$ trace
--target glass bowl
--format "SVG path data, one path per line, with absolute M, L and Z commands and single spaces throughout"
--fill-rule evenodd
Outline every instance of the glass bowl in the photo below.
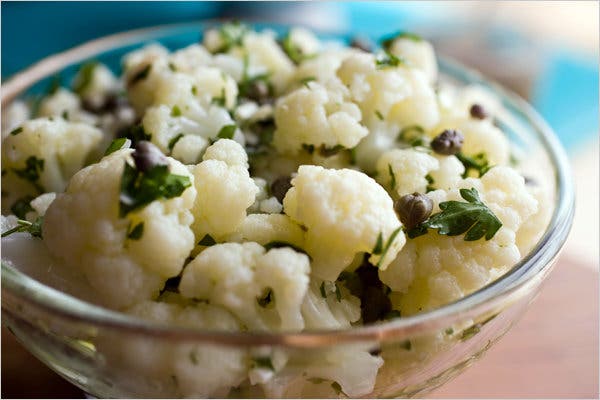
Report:
M 214 332 L 171 327 L 146 321 L 84 302 L 32 279 L 10 263 L 2 262 L 2 321 L 28 350 L 64 378 L 95 397 L 252 397 L 405 397 L 422 396 L 462 371 L 483 355 L 523 314 L 552 268 L 570 230 L 574 208 L 574 193 L 566 157 L 553 132 L 526 102 L 457 63 L 441 58 L 439 62 L 442 77 L 463 84 L 480 84 L 496 94 L 507 111 L 496 120 L 516 148 L 529 157 L 531 171 L 543 171 L 555 189 L 554 203 L 542 205 L 553 209 L 548 227 L 532 251 L 508 272 L 492 283 L 461 299 L 434 310 L 377 324 L 344 330 L 289 333 Z M 143 29 L 104 37 L 42 60 L 2 85 L 2 107 L 19 96 L 34 96 L 45 89 L 56 73 L 70 77 L 82 61 L 93 58 L 118 71 L 120 60 L 125 53 L 154 40 L 172 49 L 199 41 L 202 31 L 215 21 Z M 269 364 L 252 377 L 254 383 L 273 377 L 268 385 L 252 384 L 235 376 L 235 368 L 259 362 L 266 357 L 273 363 L 288 359 L 288 366 L 274 375 Z M 374 360 L 367 352 L 385 360 L 377 374 L 374 387 L 370 388 L 367 364 Z M 349 40 L 351 35 L 322 32 L 321 38 Z M 253 24 L 257 28 L 268 27 L 281 33 L 286 27 L 270 24 Z M 342 383 L 335 383 L 338 372 L 346 377 Z

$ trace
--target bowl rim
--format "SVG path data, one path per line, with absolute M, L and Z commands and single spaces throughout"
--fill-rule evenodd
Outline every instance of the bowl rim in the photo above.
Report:
M 348 342 L 399 339 L 423 332 L 425 328 L 448 326 L 458 317 L 496 308 L 508 297 L 521 295 L 528 291 L 528 283 L 548 270 L 564 245 L 572 224 L 574 211 L 574 190 L 567 156 L 553 131 L 531 105 L 517 95 L 473 70 L 447 58 L 438 56 L 438 62 L 446 67 L 458 69 L 472 82 L 487 86 L 505 103 L 511 104 L 526 120 L 536 132 L 537 137 L 555 171 L 555 209 L 547 228 L 532 250 L 506 273 L 494 281 L 472 293 L 453 302 L 429 311 L 381 323 L 334 330 L 314 330 L 299 332 L 228 332 L 169 327 L 161 323 L 148 321 L 86 302 L 41 283 L 2 261 L 2 309 L 9 312 L 4 300 L 14 299 L 26 304 L 36 311 L 84 324 L 165 339 L 193 341 L 198 340 L 230 345 L 279 345 L 309 347 Z M 3 108 L 24 91 L 37 82 L 66 67 L 83 61 L 95 55 L 115 48 L 144 43 L 187 29 L 196 28 L 198 32 L 225 21 L 220 18 L 186 23 L 162 25 L 126 31 L 101 37 L 44 58 L 13 76 L 0 87 L 1 104 Z M 286 28 L 290 26 L 266 21 L 245 20 L 251 26 Z M 342 38 L 349 33 L 312 29 L 318 33 L 332 34 Z

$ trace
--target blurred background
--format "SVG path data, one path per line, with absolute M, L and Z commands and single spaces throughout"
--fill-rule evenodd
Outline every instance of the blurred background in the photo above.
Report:
M 297 24 L 318 29 L 349 32 L 372 40 L 398 30 L 412 31 L 432 41 L 438 53 L 452 57 L 517 92 L 533 104 L 553 128 L 567 150 L 572 163 L 577 192 L 576 218 L 572 233 L 557 268 L 539 299 L 523 320 L 480 364 L 434 394 L 439 397 L 559 397 L 598 398 L 598 316 L 599 202 L 598 144 L 599 130 L 598 29 L 599 3 L 595 1 L 511 2 L 487 1 L 443 2 L 312 2 L 308 3 L 236 2 L 3 2 L 1 6 L 1 81 L 46 56 L 103 35 L 152 25 L 188 22 L 211 18 L 228 18 Z M 72 397 L 80 393 L 40 366 L 32 369 L 33 359 L 22 351 L 3 329 L 2 350 L 2 397 Z M 38 374 L 38 389 L 18 383 L 32 381 L 31 373 Z M 523 371 L 525 365 L 532 366 L 533 370 Z M 558 310 L 565 311 L 557 320 Z M 7 353 L 7 346 L 15 350 Z

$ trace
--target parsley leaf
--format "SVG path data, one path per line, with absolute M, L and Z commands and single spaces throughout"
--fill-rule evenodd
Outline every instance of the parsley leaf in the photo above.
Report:
M 173 149 L 176 144 L 184 135 L 183 133 L 179 133 L 171 139 L 170 140 L 168 143 L 168 148 L 171 153 Z
M 383 240 L 382 233 L 380 232 L 377 238 L 375 247 L 374 248 L 372 251 L 372 254 L 376 255 L 380 255 L 382 253 L 383 249 Z
M 305 87 L 310 88 L 308 84 L 308 83 L 312 81 L 316 81 L 316 77 L 312 76 L 310 76 L 302 78 L 299 82 L 305 86 Z
M 34 198 L 33 196 L 24 196 L 16 201 L 10 208 L 12 213 L 20 219 L 25 219 L 26 214 L 31 211 L 34 211 L 30 203 Z
M 139 82 L 139 81 L 143 80 L 147 78 L 151 70 L 152 66 L 152 64 L 147 64 L 146 66 L 139 71 L 129 80 L 128 85 L 128 86 L 132 86 Z
M 376 67 L 379 69 L 390 67 L 396 67 L 401 65 L 405 63 L 404 59 L 387 52 L 382 55 L 380 55 L 375 59 Z
M 222 45 L 214 53 L 222 53 L 228 51 L 234 47 L 242 45 L 244 37 L 248 30 L 246 26 L 242 24 L 238 21 L 232 21 L 232 22 L 223 24 L 219 29 L 219 33 L 222 41 Z
M 124 146 L 127 141 L 127 138 L 118 138 L 113 140 L 106 150 L 104 154 L 104 156 L 106 156 L 114 152 L 119 150 Z
M 433 215 L 427 220 L 409 232 L 409 237 L 413 238 L 421 235 L 427 233 L 427 229 L 437 229 L 439 234 L 451 236 L 461 235 L 465 233 L 464 241 L 475 241 L 485 236 L 485 240 L 490 240 L 501 227 L 502 223 L 495 215 L 480 199 L 476 189 L 472 188 L 470 189 L 460 189 L 460 195 L 468 202 L 450 201 L 443 202 L 438 205 L 442 211 Z
M 10 135 L 15 136 L 22 132 L 23 131 L 23 127 L 18 127 L 16 128 L 10 132 Z
M 391 234 L 381 252 L 381 256 L 378 262 L 377 267 L 378 268 L 380 267 L 385 257 L 387 252 L 391 246 L 395 238 L 398 234 L 402 228 L 403 227 L 400 227 L 395 230 Z
M 425 136 L 425 131 L 421 126 L 417 125 L 413 125 L 405 127 L 401 130 L 396 140 L 396 141 L 408 146 L 412 147 L 427 146 L 429 142 Z
M 391 164 L 388 164 L 388 172 L 390 176 L 390 186 L 392 191 L 395 191 L 396 185 L 396 179 L 395 174 L 392 168 Z
M 485 153 L 479 153 L 471 157 L 464 155 L 461 151 L 455 155 L 463 165 L 465 167 L 465 171 L 462 176 L 464 178 L 468 177 L 471 170 L 475 171 L 480 178 L 494 166 L 488 164 L 489 162 Z
M 80 67 L 73 89 L 76 93 L 80 95 L 91 85 L 93 78 L 94 71 L 98 64 L 98 61 L 92 61 L 84 64 Z
M 409 39 L 415 42 L 419 42 L 423 40 L 419 35 L 413 33 L 407 32 L 398 32 L 382 40 L 381 44 L 384 49 L 389 50 L 391 46 L 396 39 L 404 38 Z
M 126 162 L 124 168 L 121 180 L 120 205 L 119 214 L 122 218 L 130 212 L 145 206 L 155 200 L 163 198 L 167 199 L 179 196 L 187 188 L 191 185 L 189 177 L 180 175 L 171 174 L 167 165 L 157 165 L 146 172 L 141 172 Z
M 281 46 L 284 51 L 294 64 L 298 65 L 303 61 L 307 59 L 314 58 L 317 54 L 312 54 L 310 55 L 304 54 L 301 48 L 295 44 L 293 42 L 289 33 L 281 40 Z
M 136 144 L 141 141 L 151 141 L 152 135 L 146 132 L 142 124 L 136 124 L 138 125 L 133 125 L 119 132 L 119 137 L 123 137 L 131 140 L 132 144 Z
M 40 185 L 38 181 L 42 172 L 44 171 L 44 159 L 39 159 L 35 156 L 31 156 L 26 159 L 25 163 L 25 167 L 21 169 L 13 168 L 13 172 L 19 177 L 32 183 L 35 188 L 41 193 L 45 192 L 44 188 Z
M 237 126 L 234 124 L 230 125 L 226 125 L 221 128 L 217 136 L 218 138 L 225 139 L 233 139 Z
M 19 219 L 17 222 L 17 226 L 9 230 L 2 233 L 0 237 L 5 237 L 17 232 L 27 232 L 31 234 L 31 236 L 36 237 L 42 238 L 42 233 L 43 217 L 37 217 L 35 221 L 32 223 L 28 221 Z
M 384 120 L 384 116 L 383 115 L 379 110 L 375 110 L 375 115 L 376 115 L 378 119 L 383 121 Z
M 144 222 L 140 222 L 127 234 L 127 238 L 133 240 L 138 240 L 142 237 L 144 229 Z
M 181 109 L 179 108 L 180 107 L 176 105 L 172 107 L 171 114 L 169 114 L 173 117 L 178 117 L 182 115 Z

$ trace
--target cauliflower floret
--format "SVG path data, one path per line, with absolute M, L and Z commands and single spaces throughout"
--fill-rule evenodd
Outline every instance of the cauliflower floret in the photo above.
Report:
M 2 108 L 2 116 L 1 120 L 2 132 L 2 140 L 4 140 L 6 136 L 15 129 L 17 128 L 28 119 L 30 118 L 30 112 L 29 108 L 25 102 L 20 100 L 16 100 L 11 102 L 8 106 Z
M 193 208 L 194 220 L 192 228 L 199 240 L 209 233 L 214 239 L 219 239 L 235 231 L 242 223 L 246 217 L 248 208 L 254 203 L 255 197 L 259 190 L 249 174 L 247 167 L 247 156 L 243 148 L 234 141 L 227 139 L 221 139 L 207 149 L 203 161 L 194 168 L 195 183 L 198 194 Z
M 273 139 L 273 144 L 279 152 L 294 154 L 301 150 L 303 145 L 324 146 L 330 148 L 340 145 L 346 148 L 351 148 L 357 145 L 360 140 L 368 134 L 368 130 L 360 124 L 361 112 L 355 104 L 349 101 L 347 89 L 337 80 L 332 80 L 325 86 L 316 82 L 309 82 L 308 87 L 303 87 L 292 92 L 280 100 L 277 104 L 274 112 L 276 128 Z
M 431 186 L 437 189 L 441 189 L 447 191 L 455 187 L 462 179 L 462 175 L 465 170 L 464 165 L 454 156 L 448 156 L 438 155 L 434 153 L 433 156 L 438 160 L 439 166 L 437 169 L 432 170 L 429 174 L 432 179 Z
M 344 60 L 337 72 L 338 76 L 349 89 L 353 100 L 359 105 L 367 126 L 371 128 L 370 123 L 382 118 L 387 121 L 396 123 L 403 126 L 419 125 L 425 129 L 429 129 L 439 122 L 439 112 L 435 94 L 425 74 L 421 71 L 408 65 L 390 66 L 381 68 L 377 66 L 375 56 L 367 53 L 357 53 Z
M 438 169 L 439 163 L 437 159 L 423 152 L 412 149 L 394 149 L 383 154 L 379 159 L 377 163 L 377 179 L 384 187 L 389 187 L 392 193 L 396 193 L 400 197 L 404 195 L 416 192 L 425 193 L 428 182 L 425 176 L 432 171 Z
M 249 242 L 244 244 L 232 243 L 218 244 L 208 248 L 188 264 L 183 274 L 180 286 L 180 292 L 184 297 L 207 300 L 212 304 L 222 306 L 231 312 L 250 329 L 286 331 L 298 331 L 303 329 L 304 323 L 300 310 L 302 302 L 308 288 L 310 267 L 308 257 L 289 248 L 272 249 L 267 252 L 257 243 Z
M 433 84 L 437 79 L 437 64 L 433 46 L 429 42 L 415 36 L 401 35 L 392 42 L 389 48 L 389 52 L 407 61 L 412 66 L 424 72 L 427 77 L 430 84 Z
M 187 73 L 191 73 L 199 66 L 209 65 L 212 60 L 212 56 L 205 47 L 200 44 L 193 44 L 172 53 L 169 58 L 169 61 L 176 71 Z
M 289 30 L 288 35 L 288 39 L 292 45 L 298 49 L 302 55 L 309 57 L 316 54 L 320 52 L 322 46 L 320 41 L 313 32 L 301 27 L 294 27 Z
M 156 396 L 162 389 L 166 393 L 179 393 L 181 397 L 192 398 L 224 397 L 232 387 L 239 385 L 247 376 L 248 366 L 247 353 L 242 350 L 218 346 L 212 343 L 204 345 L 192 344 L 173 344 L 167 341 L 161 341 L 139 338 L 115 337 L 107 335 L 99 338 L 97 345 L 99 351 L 107 357 L 109 363 L 115 368 L 122 369 L 128 381 L 139 379 L 140 374 L 152 381 L 151 385 L 137 385 L 142 389 L 141 396 Z M 199 303 L 192 305 L 171 304 L 148 301 L 138 304 L 126 310 L 128 314 L 151 321 L 161 323 L 170 326 L 230 332 L 239 331 L 240 325 L 231 314 L 219 306 Z
M 32 222 L 38 217 L 44 216 L 50 204 L 54 201 L 56 197 L 56 193 L 50 192 L 41 195 L 30 201 L 31 210 L 26 215 L 26 219 L 31 222 Z
M 59 88 L 54 94 L 46 97 L 40 102 L 39 115 L 43 117 L 61 116 L 63 113 L 67 113 L 72 116 L 79 111 L 81 104 L 80 98 L 72 92 L 63 88 Z
M 92 62 L 83 66 L 76 76 L 73 83 L 75 90 L 81 97 L 85 101 L 89 103 L 92 108 L 101 108 L 106 102 L 108 96 L 116 93 L 119 89 L 119 82 L 110 69 L 103 64 Z
M 334 282 L 339 274 L 353 259 L 358 252 L 372 253 L 380 237 L 387 246 L 386 254 L 373 254 L 370 258 L 370 262 L 384 270 L 405 243 L 404 233 L 400 232 L 401 225 L 393 209 L 393 202 L 385 190 L 371 178 L 360 172 L 348 169 L 336 170 L 325 169 L 321 167 L 304 165 L 299 168 L 297 176 L 292 179 L 292 187 L 287 193 L 284 199 L 284 210 L 293 220 L 306 227 L 306 249 L 313 259 L 313 274 L 320 278 Z
M 43 228 L 43 238 L 52 255 L 62 258 L 67 266 L 74 269 L 81 269 L 92 287 L 98 292 L 98 302 L 111 308 L 122 309 L 143 300 L 148 300 L 157 295 L 167 279 L 178 274 L 194 245 L 194 235 L 190 228 L 193 218 L 190 211 L 197 193 L 193 186 L 188 188 L 178 197 L 153 201 L 143 208 L 129 212 L 124 218 L 119 216 L 119 203 L 121 181 L 125 163 L 130 159 L 132 150 L 124 149 L 115 152 L 95 164 L 83 169 L 73 176 L 65 193 L 59 195 L 50 205 L 45 216 Z M 170 173 L 187 177 L 193 182 L 193 178 L 185 166 L 169 157 Z M 131 231 L 143 222 L 140 238 L 131 238 Z
M 168 66 L 168 59 L 169 51 L 164 47 L 158 44 L 150 44 L 138 50 L 128 53 L 125 57 L 123 63 L 123 79 L 127 89 L 128 99 L 138 114 L 142 115 L 144 110 L 154 102 L 154 94 L 156 90 L 157 83 L 160 77 L 171 72 Z
M 311 58 L 304 60 L 296 69 L 291 83 L 295 83 L 300 84 L 305 81 L 313 79 L 323 84 L 336 77 L 336 72 L 344 60 L 344 59 L 358 51 L 356 49 L 340 48 L 333 49 L 328 49 Z
M 7 172 L 3 179 L 3 205 L 10 206 L 18 199 L 26 195 L 32 195 L 47 192 L 62 192 L 69 178 L 83 167 L 88 157 L 102 139 L 102 132 L 96 128 L 85 124 L 68 122 L 61 119 L 50 120 L 45 118 L 26 121 L 2 142 L 2 169 Z
M 526 189 L 523 178 L 510 168 L 504 167 L 494 167 L 480 179 L 468 178 L 460 182 L 458 187 L 449 191 L 437 190 L 427 194 L 434 202 L 434 213 L 439 211 L 439 202 L 452 200 L 465 201 L 459 194 L 459 188 L 475 188 L 484 204 L 496 215 L 503 225 L 490 240 L 465 241 L 462 235 L 441 237 L 434 231 L 410 240 L 386 270 L 379 273 L 381 280 L 395 292 L 401 292 L 392 296 L 392 302 L 407 315 L 453 301 L 483 286 L 517 262 L 521 257 L 516 241 L 520 228 L 538 209 L 537 201 Z
M 227 241 L 244 242 L 250 241 L 265 245 L 272 242 L 281 242 L 288 243 L 299 248 L 304 248 L 305 241 L 304 236 L 304 232 L 300 226 L 294 222 L 286 214 L 250 214 L 244 220 L 238 229 L 233 233 L 227 237 Z
M 309 289 L 302 305 L 302 313 L 305 323 L 306 329 L 346 329 L 351 327 L 351 324 L 359 320 L 361 316 L 360 299 L 352 295 L 344 285 L 340 285 L 329 281 L 323 281 L 316 279 L 312 279 Z

